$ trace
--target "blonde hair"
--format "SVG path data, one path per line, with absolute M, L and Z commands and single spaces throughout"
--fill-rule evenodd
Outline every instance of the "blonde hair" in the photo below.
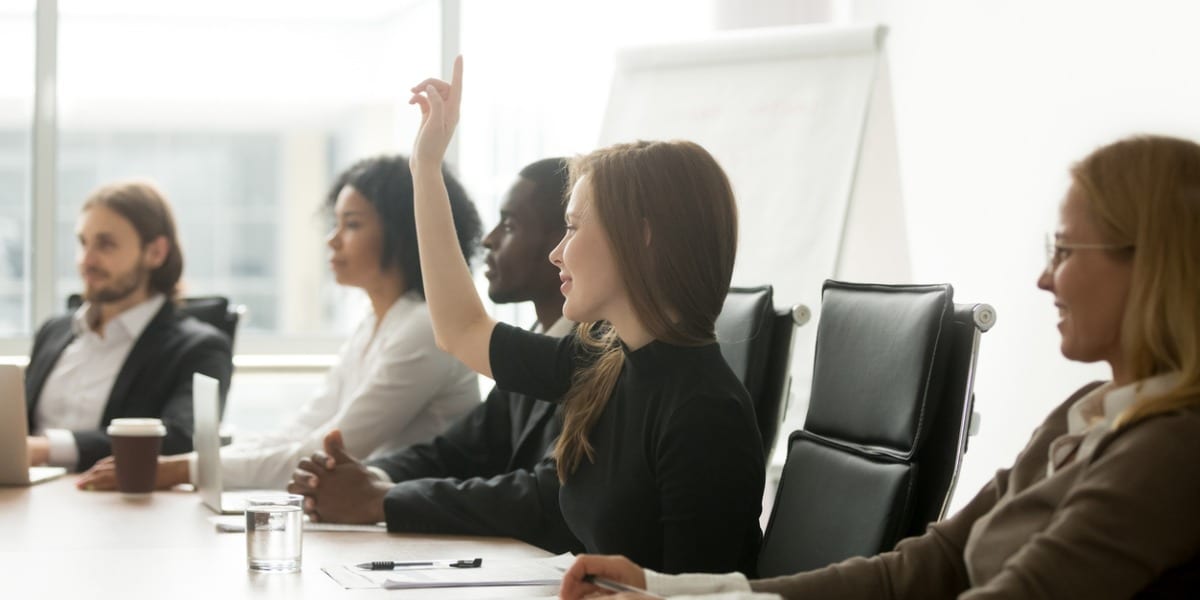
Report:
M 1181 374 L 1174 388 L 1163 394 L 1141 398 L 1117 419 L 1115 427 L 1124 427 L 1153 416 L 1200 405 L 1200 201 L 1200 145 L 1186 140 L 1156 136 L 1141 136 L 1125 139 L 1098 149 L 1071 169 L 1074 184 L 1084 193 L 1096 225 L 1109 242 L 1133 247 L 1131 287 L 1121 328 L 1122 353 L 1134 381 L 1171 371 Z
M 730 182 L 716 160 L 699 145 L 686 141 L 638 142 L 607 147 L 570 161 L 571 187 L 585 175 L 593 196 L 591 207 L 608 237 L 621 278 L 636 314 L 655 339 L 682 346 L 701 346 L 715 341 L 714 325 L 729 289 L 737 246 L 737 210 Z M 555 448 L 559 479 L 564 480 L 585 458 L 595 459 L 588 435 L 611 396 L 625 359 L 616 331 L 607 323 L 582 323 L 577 326 L 579 341 L 589 356 L 589 365 L 576 371 L 564 402 L 564 426 Z M 645 232 L 649 228 L 651 252 L 647 250 Z

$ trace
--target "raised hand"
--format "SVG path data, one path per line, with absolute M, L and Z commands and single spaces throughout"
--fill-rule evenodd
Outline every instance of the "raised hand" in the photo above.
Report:
M 409 103 L 418 105 L 421 110 L 421 124 L 416 137 L 410 159 L 410 167 L 414 169 L 425 166 L 440 169 L 446 151 L 459 119 L 462 93 L 462 56 L 455 59 L 450 83 L 434 78 L 426 79 L 412 88 L 413 95 Z

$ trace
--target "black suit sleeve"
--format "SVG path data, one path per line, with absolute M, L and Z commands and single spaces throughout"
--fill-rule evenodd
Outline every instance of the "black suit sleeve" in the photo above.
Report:
M 218 379 L 222 408 L 229 388 L 232 371 L 232 353 L 228 337 L 209 327 L 199 328 L 193 323 L 191 327 L 186 327 L 176 340 L 163 349 L 156 360 L 145 367 L 154 371 L 148 374 L 157 384 L 138 388 L 136 401 L 143 406 L 158 404 L 162 407 L 156 414 L 130 414 L 121 416 L 147 416 L 161 418 L 167 430 L 162 447 L 162 455 L 180 454 L 191 451 L 194 425 L 192 397 L 192 378 L 194 373 L 201 373 Z M 100 459 L 111 454 L 111 442 L 103 426 L 96 430 L 73 431 L 78 450 L 77 470 L 84 471 Z M 159 398 L 146 397 L 154 395 Z
M 393 482 L 434 477 L 446 477 L 464 479 L 489 475 L 505 471 L 508 458 L 513 452 L 510 430 L 513 422 L 508 394 L 494 387 L 485 401 L 454 423 L 444 432 L 428 442 L 413 445 L 369 462 L 370 466 L 377 467 L 386 472 Z
M 58 359 L 62 349 L 71 339 L 69 317 L 58 317 L 46 321 L 37 331 L 30 354 L 30 361 L 24 373 L 24 384 L 26 396 L 27 418 L 28 431 L 32 432 L 37 430 L 37 403 L 46 378 Z
M 583 551 L 582 544 L 576 540 L 563 519 L 557 499 L 559 488 L 555 463 L 552 458 L 545 458 L 531 470 L 518 470 L 488 478 L 452 479 L 429 478 L 406 481 L 394 486 L 385 497 L 384 508 L 389 532 L 501 536 L 515 538 L 556 553 Z

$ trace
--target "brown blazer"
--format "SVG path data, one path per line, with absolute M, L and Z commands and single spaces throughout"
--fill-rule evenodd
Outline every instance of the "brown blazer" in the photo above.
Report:
M 1153 417 L 1104 437 L 1090 458 L 1064 467 L 1047 477 L 1049 443 L 1067 432 L 1066 410 L 1096 384 L 1080 389 L 1048 416 L 1010 469 L 1001 470 L 958 514 L 930 526 L 924 535 L 900 541 L 893 551 L 870 558 L 853 558 L 827 568 L 796 575 L 750 582 L 755 591 L 779 593 L 786 598 L 994 599 L 999 598 L 1200 598 L 1198 559 L 1200 555 L 1200 409 Z M 974 524 L 987 513 L 991 523 L 972 544 L 972 554 L 963 554 Z M 1032 530 L 1037 533 L 1014 538 L 1013 533 Z

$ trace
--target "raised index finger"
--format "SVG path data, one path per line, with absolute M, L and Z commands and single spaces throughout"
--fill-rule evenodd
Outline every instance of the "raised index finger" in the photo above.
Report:
M 453 65 L 450 89 L 450 94 L 448 99 L 449 103 L 456 106 L 460 103 L 463 89 L 463 57 L 459 54 L 455 60 Z

